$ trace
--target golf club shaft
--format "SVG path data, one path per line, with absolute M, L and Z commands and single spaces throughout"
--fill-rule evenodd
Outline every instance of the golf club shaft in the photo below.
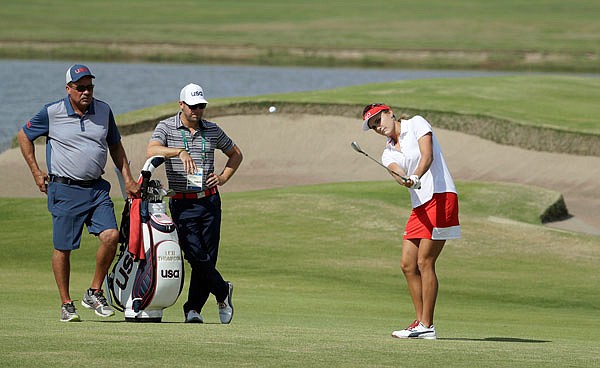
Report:
M 387 167 L 380 162 L 365 153 L 365 157 L 366 156 L 370 159 L 375 162 L 379 165 L 384 168 L 389 172 L 394 175 L 398 176 L 400 178 L 405 181 L 408 181 L 409 179 L 401 175 L 395 171 Z
M 385 169 L 392 174 L 397 176 L 403 180 L 405 182 L 409 180 L 409 179 L 390 169 L 377 160 L 373 158 L 361 148 L 358 142 L 354 141 L 352 143 L 351 141 L 351 146 L 355 151 L 364 155 Z

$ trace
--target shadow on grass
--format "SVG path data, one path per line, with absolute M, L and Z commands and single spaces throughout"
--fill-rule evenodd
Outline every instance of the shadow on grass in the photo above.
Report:
M 111 324 L 120 323 L 125 323 L 134 325 L 137 324 L 148 324 L 152 325 L 153 324 L 174 324 L 197 325 L 223 325 L 219 322 L 212 322 L 214 321 L 209 322 L 197 323 L 187 323 L 183 321 L 180 322 L 176 321 L 162 321 L 160 322 L 144 320 L 136 321 L 114 320 L 86 320 L 81 322 L 96 323 L 113 323 Z
M 473 338 L 438 338 L 438 340 L 457 341 L 464 341 L 497 342 L 520 343 L 546 343 L 553 342 L 547 340 L 525 339 L 521 338 L 501 337 L 488 337 L 486 338 L 475 339 Z

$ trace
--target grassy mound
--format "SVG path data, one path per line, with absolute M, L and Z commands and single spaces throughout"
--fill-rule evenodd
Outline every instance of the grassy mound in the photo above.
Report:
M 362 108 L 366 103 L 376 101 L 388 103 L 397 111 L 405 112 L 411 115 L 422 114 L 436 127 L 467 133 L 505 145 L 510 145 L 533 150 L 581 155 L 600 156 L 600 130 L 595 117 L 600 115 L 600 105 L 595 102 L 600 99 L 600 79 L 547 76 L 520 76 L 516 77 L 503 77 L 413 80 L 355 86 L 329 90 L 267 95 L 248 97 L 215 99 L 206 112 L 206 118 L 235 114 L 264 114 L 270 105 L 277 105 L 279 113 L 331 115 L 345 116 L 358 119 Z M 178 110 L 174 102 L 119 115 L 120 130 L 126 134 L 152 130 L 160 119 L 170 116 Z

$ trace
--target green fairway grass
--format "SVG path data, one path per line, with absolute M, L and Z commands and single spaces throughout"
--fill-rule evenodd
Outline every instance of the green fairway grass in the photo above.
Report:
M 223 225 L 219 267 L 225 277 L 234 283 L 235 316 L 231 325 L 218 325 L 217 308 L 212 298 L 204 309 L 205 325 L 183 325 L 181 309 L 186 293 L 165 314 L 163 324 L 123 323 L 121 314 L 106 320 L 79 306 L 82 323 L 59 323 L 59 300 L 51 269 L 51 221 L 43 199 L 0 199 L 0 224 L 2 231 L 0 267 L 0 307 L 3 311 L 0 335 L 0 353 L 3 367 L 54 367 L 59 365 L 177 367 L 221 366 L 242 367 L 588 367 L 599 366 L 600 323 L 598 319 L 600 296 L 598 292 L 600 248 L 596 237 L 555 230 L 540 225 L 538 217 L 557 194 L 529 187 L 518 187 L 530 200 L 514 197 L 514 185 L 457 182 L 461 203 L 462 239 L 448 243 L 438 262 L 440 289 L 436 314 L 438 341 L 406 341 L 390 338 L 391 331 L 405 326 L 413 320 L 413 311 L 400 268 L 401 234 L 411 207 L 407 191 L 391 181 L 345 183 L 223 194 Z M 72 296 L 77 299 L 89 285 L 97 242 L 86 234 L 81 249 L 72 254 Z M 116 201 L 117 214 L 123 205 Z
M 196 63 L 225 62 L 264 64 L 440 68 L 599 71 L 598 57 L 600 41 L 600 4 L 587 0 L 534 0 L 525 2 L 512 0 L 474 0 L 446 1 L 386 0 L 360 1 L 311 0 L 290 3 L 271 0 L 262 0 L 174 3 L 167 1 L 152 1 L 140 0 L 75 3 L 67 0 L 31 0 L 5 1 L 0 8 L 0 57 L 21 58 L 51 58 L 74 59 L 172 61 Z

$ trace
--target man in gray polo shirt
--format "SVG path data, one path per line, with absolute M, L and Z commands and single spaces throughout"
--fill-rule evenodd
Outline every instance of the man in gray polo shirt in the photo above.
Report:
M 104 317 L 113 316 L 114 312 L 104 297 L 101 287 L 106 274 L 115 256 L 119 235 L 112 201 L 109 196 L 110 183 L 102 178 L 109 151 L 114 163 L 124 177 L 128 196 L 137 196 L 140 188 L 131 174 L 126 154 L 110 107 L 105 103 L 93 97 L 92 73 L 86 66 L 77 64 L 70 67 L 66 73 L 66 97 L 46 105 L 18 132 L 19 145 L 37 186 L 41 192 L 47 194 L 48 208 L 52 215 L 54 248 L 52 265 L 61 300 L 61 322 L 81 321 L 70 295 L 69 287 L 71 250 L 79 249 L 83 225 L 87 226 L 88 232 L 97 236 L 101 243 L 96 255 L 96 270 L 89 289 L 85 292 L 82 302 L 82 306 L 94 310 L 97 315 Z M 46 158 L 48 173 L 44 172 L 37 163 L 33 141 L 41 136 L 46 136 Z

